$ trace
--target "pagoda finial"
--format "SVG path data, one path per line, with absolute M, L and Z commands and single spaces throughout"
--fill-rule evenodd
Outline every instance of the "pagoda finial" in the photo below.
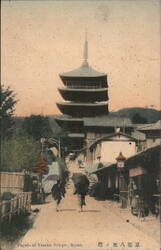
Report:
M 84 63 L 87 63 L 88 55 L 88 47 L 87 34 L 87 29 L 85 32 L 85 36 L 84 49 L 84 56 L 83 54 L 84 59 Z

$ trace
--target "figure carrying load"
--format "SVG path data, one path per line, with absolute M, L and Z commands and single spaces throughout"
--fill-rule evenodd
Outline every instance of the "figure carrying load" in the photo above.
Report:
M 88 193 L 89 181 L 86 175 L 85 175 L 81 173 L 74 173 L 72 177 L 72 178 L 74 185 L 75 191 L 74 189 L 74 194 L 77 194 L 79 203 L 80 212 L 84 211 L 83 210 L 83 206 L 86 205 L 85 201 L 85 197 L 87 194 Z
M 51 190 L 52 196 L 53 198 L 56 202 L 56 211 L 60 211 L 59 208 L 60 203 L 63 197 L 65 197 L 66 190 L 65 190 L 67 182 L 68 182 L 69 172 L 66 167 L 65 163 L 59 159 L 55 162 L 55 173 L 57 173 L 57 182 L 55 183 L 54 184 Z
M 65 192 L 66 194 L 65 187 L 64 183 L 63 183 L 59 180 L 57 180 L 57 183 L 53 185 L 52 190 L 51 189 L 53 199 L 56 201 L 56 210 L 58 213 L 59 209 L 59 205 L 63 197 L 65 197 Z

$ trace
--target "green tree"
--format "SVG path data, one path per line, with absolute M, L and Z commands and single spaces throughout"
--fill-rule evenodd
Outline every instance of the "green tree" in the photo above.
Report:
M 10 89 L 10 87 L 5 88 L 3 85 L 0 88 L 0 108 L 1 106 L 0 113 L 0 128 L 1 138 L 4 137 L 9 136 L 12 132 L 12 127 L 14 123 L 13 117 L 15 109 L 15 105 L 17 102 L 16 98 L 15 100 L 15 95 L 14 91 Z
M 132 117 L 132 122 L 135 124 L 143 124 L 147 123 L 147 119 L 139 114 L 140 113 L 135 113 Z
M 40 115 L 32 115 L 30 116 L 25 118 L 23 122 L 22 127 L 23 131 L 36 139 L 40 139 L 42 137 L 51 137 L 53 133 L 52 132 L 49 122 L 48 117 Z
M 11 172 L 22 171 L 23 169 L 30 170 L 31 170 L 33 165 L 34 166 L 37 162 L 40 154 L 41 149 L 39 141 L 36 141 L 31 137 L 24 135 L 17 135 L 19 136 L 9 138 L 2 140 L 1 145 L 1 171 L 13 171 Z

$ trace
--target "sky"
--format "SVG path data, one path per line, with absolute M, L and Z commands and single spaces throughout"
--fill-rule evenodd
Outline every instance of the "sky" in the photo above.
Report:
M 85 30 L 87 30 L 88 44 L 88 61 L 91 66 L 98 71 L 107 73 L 108 77 L 109 91 L 109 110 L 112 111 L 127 107 L 149 107 L 160 109 L 160 11 L 159 0 L 133 0 L 87 1 L 83 0 L 73 1 L 43 1 L 36 0 L 30 1 L 26 0 L 14 1 L 2 1 L 1 12 L 1 81 L 5 86 L 9 86 L 15 91 L 18 102 L 15 113 L 18 116 L 24 116 L 32 114 L 42 114 L 46 115 L 59 113 L 55 103 L 62 100 L 57 88 L 64 86 L 59 77 L 59 73 L 70 71 L 80 66 L 83 60 L 83 48 L 85 37 Z

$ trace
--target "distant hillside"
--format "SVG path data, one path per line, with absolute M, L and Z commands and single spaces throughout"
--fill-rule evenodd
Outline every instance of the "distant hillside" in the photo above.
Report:
M 134 108 L 127 108 L 121 109 L 115 112 L 110 112 L 109 116 L 113 116 L 126 117 L 132 119 L 133 116 L 137 114 L 139 114 L 141 117 L 146 118 L 148 123 L 153 123 L 159 120 L 161 120 L 161 111 L 159 111 L 155 109 L 142 108 L 136 107 L 132 107 Z M 48 115 L 49 123 L 50 127 L 53 133 L 53 135 L 58 135 L 63 132 L 62 131 L 62 130 L 55 120 L 55 115 L 50 115 L 49 117 Z M 15 124 L 13 127 L 14 133 L 19 133 L 22 129 L 22 124 L 24 120 L 25 117 L 15 117 Z
M 132 118 L 135 114 L 139 114 L 142 117 L 146 118 L 148 123 L 153 123 L 159 120 L 161 120 L 161 111 L 159 111 L 155 109 L 143 108 L 138 107 L 134 107 L 132 108 L 127 108 L 121 109 L 115 112 L 111 112 L 110 115 L 118 116 L 123 117 L 127 117 L 131 119 L 132 119 Z

